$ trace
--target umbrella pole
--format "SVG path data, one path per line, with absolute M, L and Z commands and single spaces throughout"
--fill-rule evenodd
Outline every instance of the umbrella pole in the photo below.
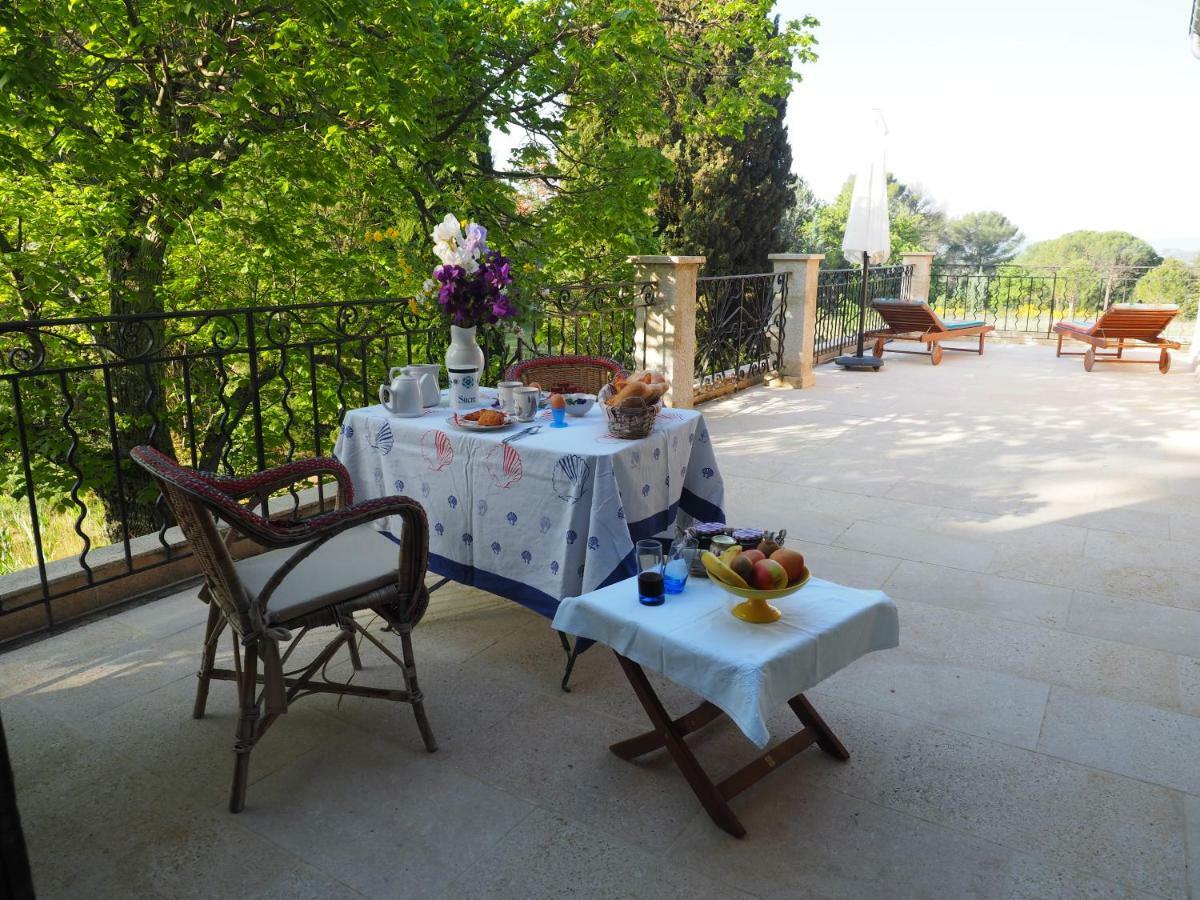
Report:
M 868 299 L 869 254 L 863 251 L 862 285 L 860 299 L 860 311 L 858 329 L 856 356 L 861 360 L 864 356 L 864 345 L 865 311 Z

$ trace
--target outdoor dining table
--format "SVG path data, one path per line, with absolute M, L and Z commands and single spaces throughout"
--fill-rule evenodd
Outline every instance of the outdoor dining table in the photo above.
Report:
M 715 824 L 739 839 L 747 833 L 727 802 L 813 743 L 838 760 L 848 760 L 849 752 L 802 693 L 869 652 L 896 647 L 899 641 L 898 613 L 894 602 L 881 591 L 852 589 L 814 577 L 793 595 L 773 601 L 783 615 L 771 624 L 752 624 L 731 614 L 736 599 L 711 580 L 692 577 L 681 594 L 669 595 L 662 606 L 641 605 L 635 577 L 562 602 L 552 624 L 558 630 L 610 646 L 652 724 L 653 730 L 610 746 L 611 752 L 628 761 L 664 747 Z M 804 727 L 715 784 L 688 747 L 684 737 L 727 715 L 758 748 L 766 748 L 770 739 L 766 719 L 772 710 L 787 703 Z M 703 698 L 698 708 L 673 720 L 646 677 L 645 666 Z
M 568 417 L 566 428 L 551 428 L 549 411 L 538 413 L 539 431 L 508 442 L 524 425 L 497 431 L 468 431 L 453 424 L 445 401 L 416 418 L 396 417 L 379 405 L 346 411 L 333 453 L 349 470 L 357 499 L 399 494 L 417 499 L 425 508 L 430 524 L 429 569 L 439 576 L 495 593 L 550 618 L 563 598 L 593 591 L 636 574 L 634 547 L 638 540 L 668 534 L 695 521 L 724 521 L 722 481 L 703 416 L 694 410 L 663 408 L 649 436 L 632 441 L 612 437 L 598 404 L 583 417 Z M 388 538 L 399 521 L 383 520 L 381 529 Z M 576 653 L 590 642 L 570 650 L 570 654 L 564 688 Z

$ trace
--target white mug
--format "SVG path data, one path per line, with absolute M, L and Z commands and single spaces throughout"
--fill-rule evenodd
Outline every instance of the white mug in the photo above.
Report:
M 534 386 L 522 386 L 514 389 L 513 394 L 513 415 L 520 421 L 527 422 L 531 421 L 537 413 L 540 389 Z
M 516 389 L 524 386 L 523 382 L 515 381 L 501 381 L 497 387 L 498 398 L 500 403 L 501 410 L 511 414 L 515 412 L 514 401 L 514 392 Z

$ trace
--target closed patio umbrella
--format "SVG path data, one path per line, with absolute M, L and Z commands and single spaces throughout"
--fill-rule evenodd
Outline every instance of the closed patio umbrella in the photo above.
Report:
M 847 368 L 870 368 L 877 371 L 883 364 L 883 360 L 875 356 L 866 356 L 864 350 L 865 311 L 868 299 L 868 287 L 870 264 L 878 265 L 886 261 L 890 254 L 890 240 L 886 173 L 885 142 L 887 130 L 882 114 L 876 109 L 877 135 L 860 170 L 856 175 L 842 248 L 846 259 L 851 262 L 861 262 L 863 268 L 856 354 L 837 357 L 835 363 Z

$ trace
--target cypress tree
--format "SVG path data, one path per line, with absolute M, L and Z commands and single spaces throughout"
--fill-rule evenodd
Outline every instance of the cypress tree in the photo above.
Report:
M 689 134 L 677 116 L 671 115 L 672 126 L 662 139 L 662 149 L 674 165 L 673 177 L 661 185 L 657 199 L 658 228 L 667 252 L 707 257 L 706 272 L 713 274 L 738 274 L 769 271 L 767 254 L 775 251 L 774 241 L 779 225 L 793 198 L 792 156 L 784 122 L 786 97 L 769 100 L 769 110 L 749 123 L 738 137 Z M 739 60 L 756 51 L 750 46 L 729 54 L 727 64 L 687 75 L 687 88 L 701 95 L 719 78 L 739 78 Z M 781 54 L 772 63 L 790 68 L 791 58 Z M 773 27 L 778 34 L 778 19 Z

